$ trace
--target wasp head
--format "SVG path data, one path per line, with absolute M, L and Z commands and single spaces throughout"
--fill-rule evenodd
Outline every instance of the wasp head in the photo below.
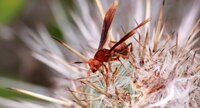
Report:
M 99 61 L 95 59 L 90 59 L 88 62 L 89 65 L 91 70 L 93 73 L 97 71 L 102 65 L 102 62 Z

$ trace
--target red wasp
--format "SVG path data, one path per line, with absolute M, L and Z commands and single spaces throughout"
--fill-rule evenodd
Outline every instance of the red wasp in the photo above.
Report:
M 94 56 L 95 57 L 88 60 L 90 61 L 82 62 L 74 62 L 77 63 L 88 63 L 90 68 L 88 72 L 88 77 L 90 74 L 90 70 L 94 73 L 99 70 L 102 66 L 104 66 L 106 70 L 106 84 L 108 84 L 108 69 L 104 63 L 107 62 L 114 60 L 116 60 L 112 58 L 115 57 L 115 51 L 123 51 L 123 49 L 128 47 L 130 45 L 126 45 L 125 42 L 128 38 L 129 38 L 134 34 L 136 33 L 137 29 L 141 27 L 146 24 L 146 23 L 150 21 L 150 19 L 145 20 L 136 27 L 130 31 L 122 38 L 117 42 L 109 49 L 103 48 L 103 47 L 107 40 L 108 36 L 108 32 L 112 22 L 115 14 L 116 12 L 116 8 L 118 4 L 118 1 L 116 0 L 110 6 L 106 13 L 104 18 L 102 30 L 101 35 L 101 37 L 98 49 Z
M 103 63 L 106 62 L 111 61 L 114 55 L 115 51 L 121 51 L 129 45 L 126 45 L 124 42 L 134 34 L 135 34 L 137 29 L 144 25 L 151 20 L 149 19 L 145 20 L 141 23 L 135 28 L 130 31 L 121 39 L 117 42 L 109 49 L 107 49 L 103 48 L 103 47 L 107 40 L 108 36 L 108 31 L 109 29 L 115 14 L 118 3 L 116 0 L 114 3 L 112 3 L 105 15 L 104 19 L 103 24 L 101 35 L 100 43 L 99 44 L 98 51 L 95 53 L 94 58 L 89 59 L 89 61 L 83 63 L 88 63 L 90 67 L 90 70 L 94 73 L 98 70 L 99 70 L 100 67 L 104 66 L 106 70 L 106 81 L 108 78 L 108 70 L 105 64 Z M 88 76 L 90 72 L 89 70 L 88 74 Z M 80 62 L 75 62 L 78 63 L 82 63 Z

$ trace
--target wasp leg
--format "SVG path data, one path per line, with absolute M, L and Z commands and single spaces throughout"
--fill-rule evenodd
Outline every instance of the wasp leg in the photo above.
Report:
M 89 69 L 87 73 L 87 77 L 89 78 L 91 72 L 90 69 Z
M 108 69 L 105 64 L 102 65 L 105 67 L 106 73 L 106 80 L 105 78 L 106 86 L 106 94 L 108 90 L 108 77 L 109 79 L 108 73 Z
M 130 43 L 126 45 L 124 49 L 119 52 L 120 53 L 121 53 L 125 50 L 130 46 L 130 50 L 132 53 L 133 47 L 132 43 Z
M 119 56 L 115 54 L 115 56 L 111 58 L 111 62 L 112 61 L 118 60 L 120 56 Z
M 116 55 L 120 56 L 124 59 L 128 59 L 129 57 L 128 58 L 128 53 L 132 52 L 133 48 L 132 43 L 128 43 L 130 44 L 126 45 L 124 49 L 116 53 Z M 123 53 L 123 52 L 129 52 L 124 54 Z M 129 48 L 130 45 L 130 50 Z

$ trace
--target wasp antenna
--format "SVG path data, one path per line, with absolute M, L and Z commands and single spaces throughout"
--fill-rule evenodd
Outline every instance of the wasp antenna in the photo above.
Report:
M 73 62 L 73 64 L 79 64 L 83 63 L 87 63 L 89 62 L 85 62 L 77 61 L 78 62 Z
M 78 64 L 83 63 L 85 62 L 81 62 L 79 61 L 77 62 L 73 62 L 73 64 Z

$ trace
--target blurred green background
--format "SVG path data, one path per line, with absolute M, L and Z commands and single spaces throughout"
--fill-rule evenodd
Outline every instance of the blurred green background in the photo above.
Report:
M 20 80 L 27 80 L 34 83 L 46 86 L 50 86 L 53 84 L 48 81 L 48 77 L 51 76 L 51 72 L 48 72 L 48 74 L 45 74 L 45 71 L 49 71 L 46 66 L 42 63 L 41 63 L 34 59 L 30 56 L 29 50 L 26 46 L 20 39 L 18 35 L 18 34 L 14 32 L 18 30 L 21 28 L 21 25 L 25 25 L 29 27 L 34 30 L 36 30 L 37 23 L 40 23 L 46 25 L 47 29 L 49 30 L 50 34 L 58 38 L 62 39 L 62 36 L 51 14 L 49 7 L 48 0 L 0 0 L 0 30 L 1 34 L 0 41 L 0 74 L 3 78 L 3 76 Z M 73 9 L 73 4 L 72 0 L 62 0 L 63 5 L 66 10 L 71 9 Z M 43 80 L 41 83 L 40 79 L 40 75 Z M 9 33 L 4 33 L 7 31 L 12 31 Z M 67 11 L 66 14 L 67 16 Z
M 8 82 L 12 82 L 12 80 L 17 81 L 16 84 L 22 82 L 28 82 L 28 84 L 40 85 L 46 87 L 51 88 L 53 87 L 53 83 L 51 79 L 53 76 L 52 71 L 49 67 L 35 59 L 30 55 L 30 49 L 20 40 L 19 35 L 15 32 L 22 28 L 21 25 L 25 25 L 34 30 L 36 30 L 37 22 L 45 25 L 51 34 L 57 38 L 63 38 L 50 12 L 48 0 L 0 0 L 0 97 L 9 98 L 19 97 L 22 98 L 27 98 L 27 96 L 14 92 L 6 88 L 13 85 Z M 61 0 L 62 4 L 63 2 L 65 10 L 72 9 L 73 4 L 72 0 Z M 11 79 L 11 81 L 8 80 Z
M 0 24 L 6 24 L 10 22 L 20 14 L 25 5 L 26 0 L 0 0 L 0 14 L 1 12 L 0 17 Z

